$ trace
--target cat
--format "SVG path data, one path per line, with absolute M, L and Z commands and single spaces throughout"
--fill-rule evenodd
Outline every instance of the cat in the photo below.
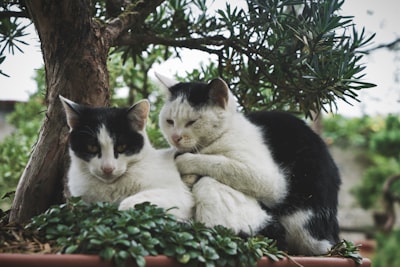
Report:
M 86 202 L 110 202 L 119 205 L 120 211 L 132 208 L 137 204 L 144 202 L 149 202 L 165 209 L 179 219 L 185 221 L 192 218 L 194 201 L 190 190 L 181 180 L 180 175 L 174 163 L 174 153 L 170 150 L 157 150 L 150 144 L 145 129 L 150 107 L 147 100 L 140 101 L 129 108 L 95 108 L 82 105 L 60 96 L 65 112 L 68 125 L 70 129 L 69 140 L 69 153 L 71 161 L 68 173 L 68 188 L 72 196 L 79 196 Z
M 239 234 L 250 235 L 261 234 L 276 239 L 279 248 L 298 255 L 320 255 L 328 252 L 331 247 L 339 241 L 337 215 L 338 193 L 341 181 L 338 170 L 323 140 L 300 119 L 287 113 L 274 111 L 263 111 L 251 113 L 246 116 L 237 111 L 237 103 L 227 84 L 220 77 L 208 83 L 194 82 L 180 83 L 157 74 L 162 84 L 167 87 L 167 98 L 159 114 L 159 122 L 160 128 L 170 145 L 177 150 L 176 163 L 183 179 L 192 184 L 192 190 L 195 200 L 195 210 L 194 219 L 211 226 L 220 224 L 230 228 Z

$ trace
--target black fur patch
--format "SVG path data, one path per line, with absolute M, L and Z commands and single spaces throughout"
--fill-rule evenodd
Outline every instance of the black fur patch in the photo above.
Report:
M 209 91 L 210 89 L 208 85 L 209 84 L 197 82 L 189 82 L 187 83 L 179 83 L 173 86 L 169 89 L 171 96 L 169 100 L 172 101 L 179 97 L 184 97 L 182 98 L 187 99 L 190 104 L 195 108 L 199 108 L 204 106 L 209 103 Z
M 335 243 L 339 241 L 338 234 L 339 230 L 337 218 L 338 193 L 341 182 L 338 169 L 323 140 L 309 127 L 303 121 L 288 113 L 280 112 L 254 112 L 247 116 L 250 121 L 261 128 L 266 144 L 269 148 L 276 163 L 280 165 L 286 172 L 289 185 L 289 193 L 283 202 L 269 210 L 278 217 L 290 214 L 298 210 L 312 210 L 313 215 L 307 226 L 308 230 L 318 239 L 325 238 Z
M 142 135 L 134 130 L 127 116 L 128 109 L 124 108 L 99 108 L 79 107 L 79 121 L 70 134 L 70 146 L 77 156 L 87 161 L 96 156 L 101 157 L 101 151 L 99 148 L 99 153 L 92 153 L 87 149 L 88 145 L 99 147 L 98 137 L 97 136 L 101 127 L 104 125 L 109 133 L 114 143 L 114 154 L 116 158 L 120 155 L 116 152 L 116 147 L 120 145 L 127 145 L 124 154 L 129 155 L 139 153 L 145 143 Z

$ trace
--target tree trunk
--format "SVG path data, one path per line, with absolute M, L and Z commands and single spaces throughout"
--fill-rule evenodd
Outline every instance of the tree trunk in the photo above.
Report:
M 64 175 L 68 166 L 69 160 L 67 152 L 68 131 L 61 104 L 58 98 L 60 94 L 77 102 L 95 106 L 101 106 L 108 105 L 110 97 L 109 93 L 108 74 L 106 65 L 109 48 L 109 42 L 103 39 L 101 33 L 102 29 L 99 24 L 91 19 L 90 0 L 62 0 L 54 1 L 34 0 L 36 1 L 25 1 L 31 17 L 38 32 L 41 43 L 46 72 L 46 82 L 47 86 L 46 101 L 48 108 L 46 112 L 46 118 L 40 131 L 38 139 L 29 161 L 20 179 L 10 214 L 10 221 L 25 222 L 34 216 L 44 211 L 53 204 L 61 203 L 64 199 Z

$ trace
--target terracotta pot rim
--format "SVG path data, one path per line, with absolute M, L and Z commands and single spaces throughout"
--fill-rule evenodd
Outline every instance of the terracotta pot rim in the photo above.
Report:
M 37 267 L 50 266 L 65 267 L 69 266 L 78 267 L 83 266 L 88 267 L 92 266 L 101 267 L 110 267 L 115 266 L 109 261 L 104 261 L 97 255 L 75 254 L 27 254 L 5 253 L 0 255 L 0 265 L 6 267 L 15 267 L 24 266 Z M 269 266 L 274 267 L 297 267 L 301 266 L 308 267 L 348 267 L 352 266 L 363 267 L 370 267 L 371 263 L 368 258 L 364 258 L 362 264 L 358 265 L 351 259 L 335 257 L 306 257 L 294 256 L 275 262 L 265 257 L 264 257 L 257 262 L 257 267 L 265 267 Z M 182 267 L 182 265 L 174 259 L 163 255 L 157 256 L 149 256 L 145 257 L 147 267 Z M 126 266 L 137 266 L 131 259 Z M 43 265 L 44 260 L 49 265 Z

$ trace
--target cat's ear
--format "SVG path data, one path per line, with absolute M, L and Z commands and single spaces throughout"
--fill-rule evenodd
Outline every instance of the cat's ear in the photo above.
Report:
M 211 81 L 208 85 L 209 91 L 209 96 L 211 100 L 219 106 L 224 109 L 227 106 L 229 97 L 229 88 L 226 82 L 220 78 L 216 78 Z
M 170 88 L 180 82 L 176 80 L 165 76 L 157 72 L 155 72 L 155 75 L 160 82 L 167 88 Z
M 80 105 L 60 95 L 59 96 L 59 97 L 66 113 L 67 123 L 70 128 L 71 129 L 75 128 L 79 123 L 80 107 Z
M 149 101 L 144 99 L 134 104 L 128 111 L 128 118 L 130 121 L 133 128 L 138 131 L 143 131 L 145 128 L 150 109 L 150 105 Z

